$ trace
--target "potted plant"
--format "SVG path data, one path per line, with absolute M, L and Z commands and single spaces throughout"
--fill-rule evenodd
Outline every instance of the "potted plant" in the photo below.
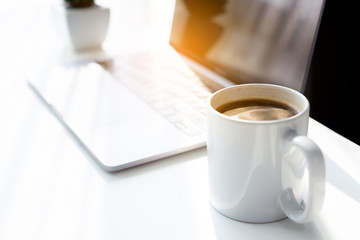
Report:
M 64 0 L 64 1 L 69 7 L 78 8 L 89 7 L 93 5 L 94 5 L 94 0 Z
M 110 15 L 110 9 L 99 5 L 95 4 L 94 0 L 63 0 L 64 2 L 63 6 L 58 6 L 56 15 L 61 18 L 57 20 L 62 29 L 61 32 L 75 50 L 81 50 L 93 48 L 99 48 L 105 39 L 109 25 Z

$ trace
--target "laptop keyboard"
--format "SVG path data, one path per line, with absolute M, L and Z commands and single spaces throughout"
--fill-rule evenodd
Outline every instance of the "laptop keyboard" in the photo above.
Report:
M 209 90 L 193 72 L 176 56 L 165 57 L 155 53 L 140 54 L 132 56 L 130 58 L 116 58 L 112 61 L 100 62 L 100 65 L 110 72 L 115 78 L 125 85 L 165 118 L 178 129 L 189 136 L 195 136 L 205 133 L 206 123 L 206 101 L 211 94 Z

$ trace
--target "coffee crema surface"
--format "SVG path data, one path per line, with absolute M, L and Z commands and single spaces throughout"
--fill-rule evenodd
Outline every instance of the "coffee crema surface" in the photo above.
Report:
M 288 118 L 297 114 L 297 111 L 288 105 L 283 103 L 271 100 L 265 99 L 248 99 L 246 100 L 240 100 L 232 102 L 227 103 L 217 108 L 216 110 L 221 113 L 235 119 L 240 119 L 254 121 L 265 121 L 278 120 Z

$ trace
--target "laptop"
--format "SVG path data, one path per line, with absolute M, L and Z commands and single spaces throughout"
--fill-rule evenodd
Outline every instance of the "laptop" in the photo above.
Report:
M 59 121 L 78 145 L 106 171 L 117 171 L 206 146 L 206 101 L 213 91 L 233 84 L 252 83 L 269 83 L 282 85 L 304 92 L 309 67 L 324 4 L 323 0 L 236 0 L 231 1 L 219 0 L 176 0 L 169 45 L 164 46 L 163 51 L 151 50 L 122 54 L 111 59 L 69 66 L 55 65 L 47 66 L 41 71 L 28 79 L 28 85 L 50 111 Z

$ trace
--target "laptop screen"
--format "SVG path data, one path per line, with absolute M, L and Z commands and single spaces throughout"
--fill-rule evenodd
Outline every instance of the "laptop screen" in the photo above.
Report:
M 170 44 L 179 52 L 215 72 L 236 83 L 252 83 L 256 82 L 280 84 L 303 92 L 311 59 L 313 46 L 315 41 L 323 7 L 324 0 L 177 0 L 175 10 L 170 40 Z

